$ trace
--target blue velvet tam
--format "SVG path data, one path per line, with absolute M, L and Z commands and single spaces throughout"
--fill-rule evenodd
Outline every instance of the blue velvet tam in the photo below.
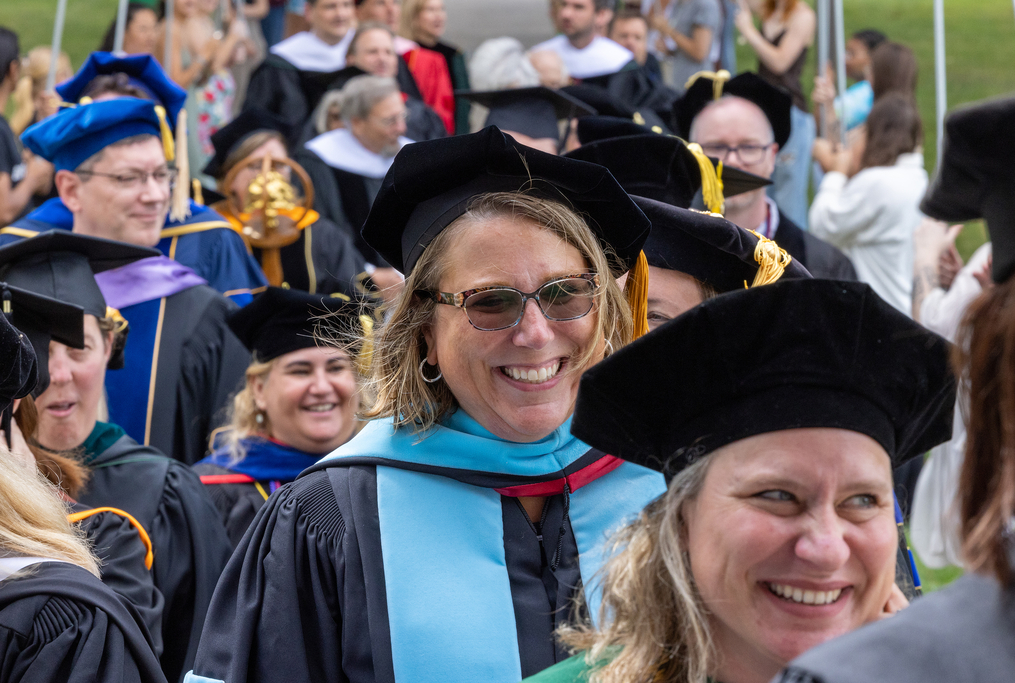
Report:
M 92 52 L 75 76 L 56 87 L 57 92 L 67 103 L 78 103 L 81 97 L 88 94 L 89 87 L 97 76 L 124 73 L 131 84 L 146 93 L 155 102 L 163 106 L 167 111 L 170 125 L 175 129 L 177 116 L 184 106 L 187 96 L 186 91 L 175 84 L 155 58 L 149 54 L 139 55 L 117 56 L 109 52 Z
M 157 111 L 160 107 L 152 102 L 135 98 L 126 97 L 113 100 L 96 102 L 66 109 L 28 128 L 22 135 L 22 143 L 34 153 L 54 164 L 56 170 L 75 170 L 87 159 L 109 145 L 132 136 L 150 134 L 162 139 L 162 120 Z

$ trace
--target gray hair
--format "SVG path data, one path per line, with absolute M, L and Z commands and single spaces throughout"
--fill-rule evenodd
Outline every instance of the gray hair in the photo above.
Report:
M 313 116 L 315 129 L 319 135 L 328 132 L 327 122 L 329 114 L 332 110 L 337 108 L 340 117 L 343 110 L 343 91 L 339 90 L 334 90 L 326 93 L 319 104 Z
M 393 94 L 400 92 L 397 82 L 394 78 L 369 75 L 356 76 L 348 81 L 341 91 L 341 111 L 342 119 L 348 127 L 353 119 L 367 119 L 376 104 Z

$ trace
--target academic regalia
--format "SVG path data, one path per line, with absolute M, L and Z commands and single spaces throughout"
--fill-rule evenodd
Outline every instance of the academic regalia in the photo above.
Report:
M 406 63 L 419 89 L 424 104 L 435 112 L 440 117 L 446 134 L 451 135 L 455 133 L 455 110 L 454 89 L 448 66 L 444 58 L 440 53 L 413 43 L 414 47 L 400 54 L 401 59 Z
M 565 131 L 565 140 L 571 118 L 594 114 L 595 110 L 579 100 L 560 91 L 541 86 L 525 88 L 516 88 L 493 91 L 467 91 L 456 93 L 465 100 L 479 104 L 489 110 L 483 126 L 495 126 L 508 133 L 520 133 L 536 140 L 551 140 L 558 148 L 562 148 L 561 131 Z
M 6 566 L 0 577 L 0 662 L 4 680 L 28 683 L 80 682 L 99 683 L 164 683 L 166 679 L 152 650 L 152 644 L 137 613 L 85 569 L 69 563 L 38 558 L 9 558 L 0 559 L 0 566 Z M 21 566 L 27 569 L 12 576 L 9 572 Z
M 298 222 L 299 235 L 295 241 L 279 249 L 284 285 L 305 291 L 329 293 L 348 290 L 350 284 L 356 282 L 365 267 L 365 263 L 353 243 L 351 228 L 344 229 L 310 209 L 303 213 L 296 209 Z M 242 111 L 235 119 L 212 136 L 215 153 L 204 172 L 222 182 L 226 174 L 223 169 L 226 159 L 249 136 L 260 131 L 275 131 L 287 139 L 291 139 L 292 129 L 283 120 L 264 109 L 255 108 Z M 229 223 L 232 229 L 242 237 L 244 223 L 233 215 L 233 208 L 228 200 L 222 199 L 213 206 Z M 257 262 L 263 264 L 262 249 L 250 247 Z
M 657 133 L 671 133 L 672 123 L 669 116 L 661 116 L 648 107 L 639 107 L 628 101 L 619 99 L 613 95 L 604 87 L 583 82 L 575 85 L 564 86 L 560 91 L 580 100 L 596 111 L 598 115 L 622 118 L 647 127 Z
M 536 443 L 513 443 L 497 438 L 459 408 L 423 437 L 408 430 L 393 430 L 390 419 L 374 420 L 343 447 L 271 496 L 238 547 L 213 600 L 191 681 L 293 680 L 404 681 L 420 679 L 448 681 L 516 681 L 568 656 L 554 641 L 553 629 L 568 619 L 574 596 L 583 581 L 593 606 L 596 594 L 587 584 L 601 564 L 605 535 L 664 490 L 662 477 L 643 468 L 627 466 L 567 435 L 568 421 Z M 398 155 L 363 232 L 366 238 L 396 269 L 409 274 L 430 241 L 463 211 L 469 193 L 527 188 L 541 197 L 556 196 L 588 214 L 592 232 L 618 254 L 611 276 L 633 269 L 649 227 L 644 217 L 604 168 L 519 147 L 492 126 L 479 133 L 412 145 Z M 516 496 L 548 496 L 540 525 L 532 524 Z M 454 176 L 440 172 L 441 160 L 452 158 L 471 171 Z M 425 201 L 431 211 L 425 216 L 414 210 Z
M 146 530 L 126 512 L 106 506 L 102 508 L 91 508 L 76 502 L 69 505 L 69 519 L 83 532 L 99 562 L 100 576 L 103 583 L 134 607 L 150 634 L 155 655 L 160 656 L 163 651 L 162 628 L 163 610 L 165 602 L 162 594 L 155 585 L 152 569 L 154 554 L 150 538 Z
M 92 470 L 91 479 L 79 502 L 92 507 L 115 507 L 131 514 L 149 533 L 154 553 L 152 579 L 165 600 L 162 612 L 162 634 L 164 647 L 160 660 L 168 681 L 176 681 L 191 667 L 204 618 L 215 584 L 229 557 L 231 546 L 214 506 L 196 474 L 188 467 L 149 447 L 141 446 L 115 425 L 99 422 L 81 447 L 85 464 Z
M 325 197 L 334 192 L 340 195 L 342 208 L 345 214 L 342 218 L 353 227 L 355 245 L 367 262 L 382 267 L 386 265 L 379 255 L 358 233 L 358 229 L 363 226 L 386 173 L 393 163 L 394 157 L 384 157 L 369 150 L 361 144 L 348 129 L 336 129 L 315 138 L 306 144 L 306 149 L 315 155 L 316 159 L 308 155 L 300 157 L 316 189 L 316 195 Z M 413 141 L 404 137 L 399 139 L 402 146 Z M 324 205 L 320 204 L 321 213 L 326 217 Z
M 847 256 L 835 246 L 800 228 L 785 215 L 779 212 L 775 241 L 809 270 L 815 278 L 850 281 L 858 280 L 855 268 Z
M 439 41 L 430 48 L 442 55 L 447 65 L 454 91 L 470 90 L 469 76 L 464 54 L 458 48 L 443 42 Z M 469 132 L 469 114 L 471 107 L 469 103 L 461 97 L 457 97 L 455 103 L 454 133 L 461 134 Z
M 647 110 L 652 112 L 662 120 L 672 129 L 672 108 L 679 95 L 675 90 L 652 78 L 648 70 L 632 61 L 627 66 L 616 73 L 582 80 L 582 84 L 602 88 L 611 96 L 619 101 L 624 102 L 638 110 Z
M 691 126 L 694 119 L 705 106 L 724 95 L 740 97 L 756 104 L 768 119 L 772 127 L 774 139 L 780 148 L 784 147 L 791 133 L 791 115 L 792 99 L 789 93 L 770 84 L 755 73 L 745 72 L 729 79 L 705 77 L 697 78 L 687 89 L 682 97 L 673 104 L 674 119 L 677 126 L 676 132 L 684 137 L 689 138 Z
M 227 442 L 219 445 L 212 454 L 195 464 L 194 468 L 208 488 L 234 545 L 238 543 L 265 500 L 281 485 L 295 480 L 301 472 L 313 465 L 326 453 L 305 452 L 262 434 L 252 434 L 238 440 L 238 452 Z M 268 362 L 292 352 L 317 346 L 316 329 L 323 315 L 334 315 L 327 325 L 341 335 L 346 335 L 353 330 L 362 331 L 361 315 L 368 315 L 362 305 L 344 293 L 327 296 L 271 286 L 251 304 L 230 316 L 230 327 L 251 353 L 255 362 Z

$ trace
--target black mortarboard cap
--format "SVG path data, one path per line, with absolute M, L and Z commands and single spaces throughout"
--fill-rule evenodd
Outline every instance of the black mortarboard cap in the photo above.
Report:
M 701 172 L 697 159 L 682 140 L 673 136 L 649 133 L 637 135 L 605 139 L 592 142 L 568 153 L 567 157 L 599 164 L 606 167 L 629 194 L 647 197 L 688 209 L 702 184 Z M 723 195 L 727 197 L 769 185 L 771 181 L 724 165 L 722 169 Z
M 143 258 L 161 255 L 159 251 L 110 240 L 77 234 L 64 230 L 51 230 L 30 238 L 0 247 L 0 279 L 11 285 L 63 302 L 79 306 L 87 313 L 101 318 L 106 315 L 106 302 L 94 278 L 94 274 L 122 266 Z
M 14 400 L 27 396 L 36 387 L 38 365 L 33 348 L 26 335 L 14 328 L 4 315 L 0 315 L 0 413 L 6 414 Z
M 628 118 L 613 116 L 596 115 L 582 117 L 577 123 L 576 131 L 579 142 L 583 145 L 610 138 L 644 135 L 650 133 L 663 134 L 662 129 L 654 130 L 647 125 L 639 124 Z
M 624 119 L 647 127 L 653 130 L 658 127 L 658 132 L 668 133 L 670 130 L 660 117 L 650 108 L 636 109 L 613 95 L 606 88 L 586 83 L 581 83 L 563 87 L 560 91 L 587 104 L 600 115 Z
M 963 107 L 949 114 L 945 121 L 941 162 L 919 209 L 928 216 L 945 221 L 964 221 L 982 217 L 986 222 L 992 244 L 992 276 L 995 282 L 1003 282 L 1015 273 L 1015 168 L 1012 164 L 1015 151 L 1015 97 L 1007 97 Z
M 256 357 L 258 361 L 265 362 L 296 350 L 318 346 L 315 331 L 323 316 L 335 315 L 348 321 L 357 321 L 364 308 L 359 301 L 344 294 L 311 294 L 303 291 L 269 286 L 264 292 L 255 296 L 252 302 L 229 316 L 228 325 L 240 340 Z M 322 322 L 331 329 L 337 329 L 341 332 L 347 331 L 347 325 L 339 321 L 331 320 Z
M 649 231 L 648 220 L 610 173 L 602 166 L 545 153 L 518 145 L 492 125 L 477 133 L 415 143 L 402 148 L 387 173 L 362 230 L 363 237 L 388 263 L 405 274 L 409 273 L 427 245 L 447 226 L 466 211 L 473 197 L 488 192 L 521 191 L 565 203 L 582 215 L 601 242 L 611 247 L 621 261 L 617 276 L 633 266 Z
M 759 237 L 719 216 L 678 207 L 643 197 L 633 198 L 652 223 L 652 230 L 643 248 L 649 265 L 690 275 L 709 286 L 719 293 L 739 291 L 752 284 L 760 265 L 755 255 Z M 781 275 L 781 280 L 808 278 L 812 275 L 794 258 Z
M 560 138 L 558 121 L 595 114 L 595 110 L 583 102 L 561 91 L 540 86 L 492 91 L 456 91 L 455 95 L 489 108 L 489 113 L 484 125 L 497 127 L 503 131 L 515 131 L 534 138 Z
M 214 133 L 211 138 L 215 153 L 204 169 L 205 174 L 215 178 L 220 178 L 226 160 L 231 152 L 250 135 L 260 131 L 272 131 L 280 133 L 287 143 L 293 138 L 294 130 L 292 126 L 276 115 L 261 107 L 254 107 L 242 111 L 228 124 Z
M 784 147 L 791 133 L 791 116 L 792 98 L 788 92 L 769 83 L 753 72 L 744 72 L 723 83 L 720 93 L 745 99 L 757 105 L 768 119 L 773 129 L 774 139 L 780 148 Z M 716 99 L 716 82 L 706 77 L 699 77 L 686 91 L 683 97 L 674 103 L 674 114 L 679 134 L 686 138 L 689 136 L 692 122 L 705 106 Z
M 49 385 L 48 364 L 49 341 L 54 340 L 71 347 L 80 349 L 84 347 L 84 312 L 80 306 L 73 305 L 0 282 L 0 297 L 5 315 L 1 316 L 26 336 L 35 352 L 34 357 L 38 359 L 37 380 L 29 389 L 36 397 L 44 391 Z
M 866 434 L 882 445 L 896 466 L 951 438 L 955 383 L 949 366 L 949 344 L 879 298 L 866 283 L 806 279 L 783 281 L 710 299 L 620 350 L 584 373 L 581 380 L 571 432 L 593 447 L 672 476 L 689 463 L 729 443 L 755 435 L 796 428 L 840 428 Z

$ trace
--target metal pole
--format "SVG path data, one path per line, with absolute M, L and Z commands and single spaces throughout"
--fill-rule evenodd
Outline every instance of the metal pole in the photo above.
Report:
M 843 0 L 834 0 L 836 49 L 837 73 L 837 90 L 841 97 L 842 104 L 839 123 L 840 135 L 840 142 L 845 146 L 846 142 L 847 98 L 845 97 L 846 87 L 845 52 L 845 33 L 843 13 Z
M 117 17 L 116 21 L 114 38 L 113 53 L 118 55 L 123 54 L 123 43 L 127 20 L 128 0 L 119 0 Z
M 61 48 L 62 36 L 64 30 L 64 26 L 67 0 L 58 0 L 51 47 L 51 57 L 49 69 L 46 82 L 46 92 L 54 92 L 58 62 Z
M 165 0 L 164 31 L 164 50 L 163 67 L 167 74 L 170 73 L 171 68 L 172 48 L 172 25 L 174 18 L 174 0 Z
M 829 15 L 828 0 L 816 0 L 818 29 L 817 45 L 818 59 L 818 75 L 826 78 L 829 56 Z M 825 103 L 822 107 L 819 136 L 826 139 L 827 135 L 829 106 Z
M 936 103 L 936 129 L 937 163 L 941 162 L 944 120 L 947 107 L 946 72 L 945 28 L 944 21 L 944 7 L 943 0 L 934 0 L 934 23 Z

